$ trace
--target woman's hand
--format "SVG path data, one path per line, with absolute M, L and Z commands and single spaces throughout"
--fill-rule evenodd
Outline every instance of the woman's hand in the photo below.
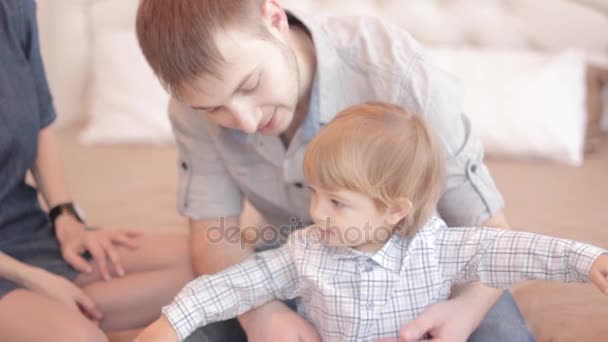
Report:
M 76 311 L 83 313 L 86 317 L 95 322 L 101 321 L 103 315 L 93 300 L 89 297 L 78 287 L 67 279 L 49 272 L 43 269 L 30 266 L 24 274 L 23 285 L 28 289 L 39 294 L 49 297 L 63 304 Z
M 70 215 L 63 215 L 58 217 L 55 223 L 55 227 L 58 240 L 60 241 L 62 254 L 64 259 L 77 270 L 84 273 L 91 273 L 93 270 L 92 265 L 82 256 L 85 252 L 89 252 L 98 268 L 101 275 L 106 281 L 111 279 L 111 275 L 108 265 L 108 261 L 111 263 L 117 275 L 122 276 L 125 274 L 124 268 L 121 262 L 116 246 L 123 246 L 132 249 L 137 249 L 139 246 L 137 239 L 142 233 L 129 230 L 99 229 L 91 230 L 87 230 L 83 224 Z

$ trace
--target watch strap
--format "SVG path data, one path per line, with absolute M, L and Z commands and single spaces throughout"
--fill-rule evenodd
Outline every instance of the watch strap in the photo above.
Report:
M 54 226 L 57 218 L 61 215 L 65 213 L 69 214 L 78 220 L 79 222 L 84 223 L 84 220 L 77 211 L 73 202 L 65 202 L 67 203 L 62 203 L 55 206 L 49 211 L 49 217 Z

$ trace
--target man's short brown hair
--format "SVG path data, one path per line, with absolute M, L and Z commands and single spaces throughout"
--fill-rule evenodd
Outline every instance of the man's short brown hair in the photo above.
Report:
M 140 46 L 144 55 L 154 72 L 168 91 L 174 94 L 178 94 L 196 78 L 201 75 L 210 75 L 219 78 L 219 68 L 224 61 L 215 40 L 215 36 L 220 30 L 237 24 L 241 27 L 252 29 L 256 35 L 269 35 L 261 20 L 261 11 L 264 0 L 141 0 L 137 14 L 136 29 Z

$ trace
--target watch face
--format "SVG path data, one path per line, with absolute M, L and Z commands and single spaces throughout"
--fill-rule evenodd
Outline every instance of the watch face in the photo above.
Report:
M 77 203 L 73 203 L 73 207 L 76 214 L 82 221 L 86 221 L 86 219 L 84 211 Z

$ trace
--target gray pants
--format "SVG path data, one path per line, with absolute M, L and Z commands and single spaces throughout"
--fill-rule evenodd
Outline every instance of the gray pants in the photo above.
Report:
M 536 340 L 531 334 L 527 327 L 523 318 L 511 294 L 506 290 L 499 300 L 492 308 L 468 340 L 470 342 L 532 342 Z M 229 320 L 210 324 L 195 331 L 186 341 L 189 342 L 245 342 L 247 338 L 237 319 Z M 288 303 L 289 306 L 293 308 L 293 303 Z

